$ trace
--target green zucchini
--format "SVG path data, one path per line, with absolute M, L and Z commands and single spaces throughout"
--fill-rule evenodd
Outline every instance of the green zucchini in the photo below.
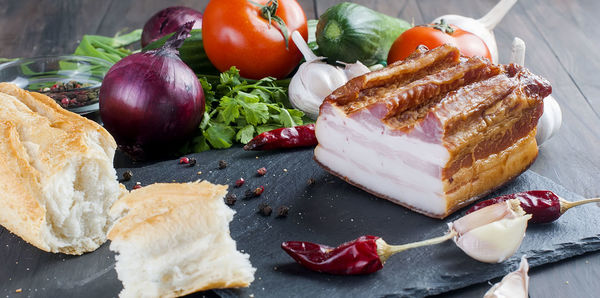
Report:
M 195 29 L 190 31 L 191 36 L 187 38 L 179 49 L 180 57 L 184 63 L 185 63 L 197 74 L 219 74 L 219 71 L 212 65 L 205 52 L 202 37 L 202 29 Z M 149 44 L 142 50 L 146 51 L 160 48 L 173 33 L 171 33 Z
M 411 27 L 409 23 L 401 19 L 391 17 L 354 3 L 343 2 L 329 8 L 320 18 L 317 26 L 316 37 L 320 54 L 328 58 L 330 62 L 341 61 L 354 64 L 357 60 L 368 66 L 386 61 L 390 47 L 398 36 Z

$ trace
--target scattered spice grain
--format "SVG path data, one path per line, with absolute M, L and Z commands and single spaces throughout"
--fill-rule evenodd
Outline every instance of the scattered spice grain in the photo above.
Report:
M 237 196 L 234 194 L 228 193 L 225 198 L 225 203 L 230 206 L 233 206 L 236 202 L 237 200 Z
M 228 165 L 226 161 L 224 160 L 219 160 L 218 165 L 218 169 L 225 169 Z
M 241 178 L 237 180 L 236 179 L 235 186 L 239 188 L 240 187 L 243 185 L 244 185 L 245 181 L 243 178 Z
M 267 169 L 264 167 L 262 167 L 257 170 L 257 174 L 260 176 L 264 176 L 267 172 Z
M 283 218 L 288 216 L 289 211 L 289 207 L 282 205 L 277 208 L 277 217 L 279 218 Z
M 122 176 L 123 177 L 123 181 L 129 181 L 133 176 L 133 175 L 132 171 L 128 170 L 124 172 Z
M 259 206 L 259 213 L 264 216 L 270 216 L 272 212 L 272 207 L 270 206 L 266 203 L 261 203 Z

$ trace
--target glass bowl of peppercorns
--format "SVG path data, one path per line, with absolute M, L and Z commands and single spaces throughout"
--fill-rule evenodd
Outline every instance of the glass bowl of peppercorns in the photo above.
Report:
M 86 114 L 99 110 L 98 95 L 102 80 L 112 65 L 110 62 L 98 58 L 82 56 L 67 55 L 17 59 L 0 65 L 0 82 L 11 82 L 24 89 L 41 93 L 51 97 L 62 107 L 70 111 L 81 114 Z

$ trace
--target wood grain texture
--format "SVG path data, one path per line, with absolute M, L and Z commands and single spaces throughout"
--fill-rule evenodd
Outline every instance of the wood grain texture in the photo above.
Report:
M 558 135 L 543 146 L 532 170 L 560 183 L 570 190 L 588 197 L 600 195 L 600 185 L 597 181 L 600 171 L 600 155 L 595 152 L 600 146 L 600 135 L 597 131 L 600 126 L 600 85 L 597 74 L 600 67 L 600 31 L 596 30 L 600 22 L 597 15 L 600 10 L 600 1 L 590 0 L 565 1 L 557 0 L 520 0 L 494 31 L 498 40 L 500 62 L 506 62 L 510 52 L 510 43 L 514 35 L 524 39 L 527 44 L 526 67 L 550 80 L 554 89 L 554 95 L 563 108 L 563 126 Z M 0 57 L 26 57 L 72 53 L 83 34 L 113 35 L 120 30 L 140 28 L 153 13 L 165 7 L 177 5 L 186 5 L 203 11 L 209 0 L 192 1 L 148 0 L 144 1 L 122 0 L 97 1 L 89 0 L 19 0 L 0 0 Z M 600 282 L 596 281 L 600 273 L 600 253 L 594 253 L 564 261 L 532 269 L 530 297 L 595 297 L 600 291 Z M 498 1 L 492 0 L 471 1 L 467 0 L 361 0 L 356 2 L 392 16 L 400 17 L 418 24 L 429 21 L 441 15 L 449 13 L 480 17 Z M 301 0 L 301 4 L 308 18 L 315 18 L 339 0 Z M 480 297 L 490 287 L 486 283 L 443 295 L 449 297 Z M 42 264 L 36 264 L 34 260 L 27 260 L 31 270 L 56 270 Z M 33 248 L 26 246 L 10 248 L 11 256 L 19 257 L 19 251 Z M 58 267 L 68 271 L 58 255 L 53 261 Z M 4 230 L 0 227 L 0 237 L 15 237 Z

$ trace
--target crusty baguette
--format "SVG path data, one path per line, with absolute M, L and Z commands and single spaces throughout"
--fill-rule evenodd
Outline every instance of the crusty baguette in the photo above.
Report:
M 118 253 L 115 268 L 124 288 L 119 297 L 176 297 L 199 291 L 217 288 L 246 287 L 253 281 L 255 270 L 249 260 L 249 255 L 236 251 L 236 243 L 229 234 L 229 224 L 235 212 L 224 204 L 223 198 L 227 192 L 227 186 L 214 184 L 204 181 L 199 183 L 171 184 L 154 184 L 135 190 L 118 200 L 111 209 L 111 215 L 120 219 L 116 221 L 108 236 L 111 241 L 110 249 Z
M 109 133 L 100 126 L 92 121 L 63 109 L 49 97 L 38 93 L 25 91 L 12 84 L 0 82 L 0 224 L 33 245 L 45 251 L 78 254 L 94 250 L 106 241 L 106 233 L 111 224 L 108 211 L 121 192 L 112 163 L 116 147 L 116 143 Z

